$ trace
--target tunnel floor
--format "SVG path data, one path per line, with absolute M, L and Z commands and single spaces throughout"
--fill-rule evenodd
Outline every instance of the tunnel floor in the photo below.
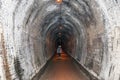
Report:
M 39 80 L 89 80 L 87 76 L 81 71 L 77 64 L 73 61 L 71 57 L 64 53 L 63 54 L 62 52 L 61 57 L 57 57 L 59 56 L 56 54 L 51 61 L 43 74 Z

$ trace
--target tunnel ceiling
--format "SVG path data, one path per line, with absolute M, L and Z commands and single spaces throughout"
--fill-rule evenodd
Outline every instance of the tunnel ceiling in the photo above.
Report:
M 62 0 L 64 1 L 60 4 L 55 2 L 57 1 L 53 0 L 48 0 L 50 1 L 45 1 L 45 3 L 41 3 L 41 4 L 37 2 L 34 2 L 34 8 L 31 9 L 31 13 L 28 18 L 29 19 L 34 22 L 32 24 L 32 25 L 36 25 L 36 23 L 39 21 L 39 25 L 38 23 L 37 25 L 41 26 L 43 26 L 41 28 L 37 30 L 38 32 L 39 30 L 42 35 L 43 36 L 47 36 L 45 35 L 49 32 L 48 31 L 52 32 L 51 35 L 55 36 L 56 33 L 61 32 L 65 32 L 67 37 L 68 36 L 69 36 L 76 33 L 76 34 L 80 34 L 82 30 L 84 30 L 85 27 L 87 27 L 87 25 L 91 24 L 95 24 L 95 19 L 93 15 L 94 15 L 91 8 L 89 1 L 85 0 Z M 62 26 L 63 28 L 62 30 L 57 28 L 58 27 L 59 27 Z M 26 24 L 28 24 L 27 22 L 29 21 L 27 21 Z
M 97 18 L 95 17 L 102 16 L 98 14 L 100 14 L 100 10 L 99 13 L 96 12 L 97 10 L 97 8 L 92 6 L 91 4 L 98 4 L 94 1 L 84 0 L 63 0 L 62 3 L 56 3 L 56 0 L 47 0 L 40 2 L 40 3 L 36 0 L 30 9 L 28 17 L 25 18 L 28 18 L 25 25 L 35 26 L 36 30 L 35 28 L 34 33 L 39 34 L 35 36 L 37 37 L 40 33 L 43 38 L 43 43 L 47 46 L 44 46 L 44 48 L 49 45 L 51 45 L 53 48 L 56 43 L 60 43 L 60 39 L 64 45 L 65 44 L 66 44 L 69 50 L 68 52 L 71 53 L 73 52 L 71 50 L 75 49 L 79 46 L 78 50 L 82 49 L 84 51 L 80 51 L 82 52 L 85 51 L 87 40 L 87 38 L 89 33 L 88 29 L 92 26 L 91 25 L 93 26 L 93 30 L 96 26 L 98 21 L 102 21 L 98 19 L 100 18 L 95 19 Z M 31 31 L 34 29 L 30 28 L 30 32 Z M 49 42 L 53 43 L 54 44 L 49 44 L 51 43 Z M 100 24 L 99 26 L 101 26 Z M 49 43 L 47 43 L 48 41 Z M 83 45 L 85 46 L 82 46 Z M 69 47 L 70 46 L 72 47 Z

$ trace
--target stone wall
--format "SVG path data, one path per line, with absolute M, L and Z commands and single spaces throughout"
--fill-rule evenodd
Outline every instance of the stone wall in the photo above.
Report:
M 34 35 L 38 34 L 31 31 L 35 29 L 30 30 L 29 25 L 26 25 L 25 22 L 27 19 L 28 14 L 27 13 L 34 1 L 32 0 L 12 1 L 13 0 L 6 1 L 8 0 L 1 0 L 0 16 L 0 20 L 3 30 L 2 36 L 4 37 L 4 44 L 1 44 L 5 46 L 5 50 L 7 54 L 1 58 L 0 56 L 1 61 L 6 57 L 7 59 L 7 63 L 9 70 L 10 75 L 8 79 L 6 76 L 6 80 L 25 80 L 29 80 L 42 68 L 46 61 L 44 56 L 43 55 L 41 41 L 42 39 Z M 5 71 L 1 72 L 1 80 L 5 80 L 5 77 L 3 77 L 9 73 L 4 72 L 7 70 L 5 68 Z M 0 66 L 0 69 L 4 67 L 3 66 L 2 61 Z M 6 74 L 3 76 L 2 72 Z M 3 56 L 6 53 L 2 53 Z M 32 27 L 34 27 L 35 26 L 30 26 Z M 1 30 L 1 26 L 0 28 Z
M 16 80 L 22 79 L 25 80 L 30 80 L 44 65 L 49 58 L 53 55 L 55 47 L 54 48 L 55 42 L 53 45 L 54 40 L 56 35 L 51 35 L 53 29 L 53 33 L 55 33 L 55 29 L 57 25 L 58 26 L 60 18 L 60 5 L 55 3 L 54 0 L 1 0 L 0 3 L 0 80 L 5 80 L 5 76 L 7 80 L 11 80 L 9 79 Z M 68 47 L 68 53 L 72 56 L 86 69 L 95 76 L 101 80 L 119 80 L 120 78 L 120 42 L 120 1 L 118 0 L 75 0 L 77 1 L 70 0 L 70 2 L 67 1 L 69 0 L 64 0 L 64 4 L 62 4 L 62 9 L 61 7 L 62 13 L 62 25 L 65 26 L 65 30 L 67 33 L 64 37 L 69 36 L 70 44 L 66 42 L 66 44 L 71 46 L 73 47 Z M 70 34 L 72 34 L 72 38 L 70 36 Z M 73 38 L 75 39 L 73 40 L 71 39 Z M 72 51 L 70 50 L 73 49 Z

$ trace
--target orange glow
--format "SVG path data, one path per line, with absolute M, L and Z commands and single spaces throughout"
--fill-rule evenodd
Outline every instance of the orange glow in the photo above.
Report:
M 62 3 L 62 0 L 56 0 L 57 3 Z
M 56 54 L 53 59 L 54 62 L 62 61 L 66 61 L 70 59 L 68 55 L 64 52 L 63 53 L 62 51 L 61 56 L 60 58 L 56 52 Z

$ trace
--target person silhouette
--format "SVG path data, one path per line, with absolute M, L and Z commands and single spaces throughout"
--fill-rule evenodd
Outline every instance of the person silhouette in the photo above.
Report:
M 57 49 L 57 53 L 60 58 L 62 52 L 61 45 L 59 45 Z

